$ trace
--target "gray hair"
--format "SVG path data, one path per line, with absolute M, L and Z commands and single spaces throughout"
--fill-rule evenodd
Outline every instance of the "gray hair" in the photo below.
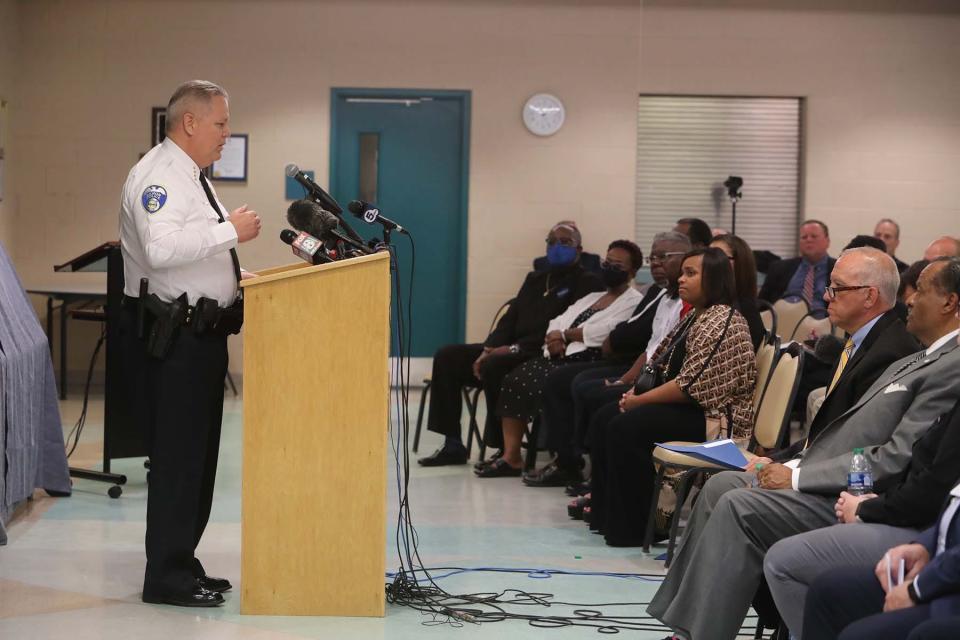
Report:
M 659 242 L 666 242 L 672 245 L 679 245 L 685 253 L 692 249 L 692 244 L 689 236 L 675 231 L 669 231 L 658 233 L 654 236 L 652 244 L 653 245 Z
M 553 233 L 556 229 L 562 228 L 571 232 L 576 243 L 576 246 L 582 246 L 582 238 L 581 233 L 575 223 L 571 221 L 562 221 L 552 226 L 549 233 Z
M 882 301 L 892 306 L 896 302 L 900 281 L 900 277 L 895 261 L 885 252 L 872 247 L 856 247 L 844 251 L 840 254 L 841 258 L 850 254 L 859 254 L 864 260 L 856 275 L 860 278 L 859 284 L 869 284 L 877 287 L 879 296 Z
M 182 120 L 183 116 L 190 108 L 198 103 L 208 105 L 214 97 L 219 96 L 229 100 L 227 92 L 221 87 L 215 83 L 203 80 L 190 80 L 177 87 L 170 99 L 166 111 L 166 133 L 170 133 Z

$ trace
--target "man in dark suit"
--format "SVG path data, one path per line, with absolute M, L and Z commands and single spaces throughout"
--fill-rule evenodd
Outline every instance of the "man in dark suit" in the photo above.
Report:
M 914 542 L 890 548 L 875 566 L 843 567 L 824 572 L 815 580 L 808 594 L 804 617 L 805 637 L 821 639 L 836 638 L 841 631 L 843 640 L 926 639 L 955 639 L 960 627 L 960 485 L 955 485 L 945 502 L 936 523 L 917 537 Z M 899 582 L 900 564 L 904 571 L 904 579 Z
M 805 603 L 809 587 L 818 576 L 833 568 L 865 565 L 869 566 L 889 548 L 915 540 L 921 532 L 935 522 L 943 501 L 960 478 L 960 403 L 956 403 L 950 413 L 942 417 L 915 443 L 908 468 L 891 487 L 877 487 L 883 493 L 855 496 L 843 491 L 835 507 L 840 526 L 827 527 L 783 539 L 771 547 L 764 560 L 764 572 L 778 611 L 794 637 L 806 637 L 802 624 Z
M 921 287 L 911 300 L 910 330 L 928 349 L 893 362 L 855 404 L 825 426 L 796 457 L 783 464 L 771 463 L 756 472 L 752 460 L 747 472 L 720 472 L 709 479 L 702 489 L 686 527 L 681 546 L 666 577 L 647 609 L 648 613 L 690 638 L 731 638 L 735 636 L 763 577 L 763 558 L 768 549 L 781 539 L 834 524 L 836 498 L 846 486 L 853 448 L 863 447 L 878 487 L 886 486 L 907 468 L 914 444 L 960 397 L 960 389 L 955 380 L 960 354 L 957 343 L 960 264 L 953 260 L 931 264 L 921 276 Z M 833 297 L 876 287 L 862 282 L 833 287 Z M 884 269 L 896 273 L 894 262 L 887 255 Z M 722 575 L 722 589 L 715 588 L 717 575 Z M 760 487 L 750 487 L 755 476 Z
M 462 387 L 469 384 L 483 388 L 488 409 L 485 433 L 490 437 L 501 438 L 500 425 L 492 410 L 496 405 L 503 379 L 514 368 L 533 357 L 539 357 L 549 321 L 566 310 L 569 305 L 588 293 L 604 289 L 599 277 L 585 271 L 578 261 L 582 251 L 580 231 L 562 221 L 552 228 L 546 240 L 551 269 L 545 272 L 532 272 L 527 275 L 519 291 L 484 343 L 445 345 L 434 354 L 428 421 L 428 430 L 445 435 L 444 444 L 432 454 L 417 461 L 423 466 L 438 466 L 464 464 L 468 458 L 461 434 Z
M 828 424 L 854 404 L 891 363 L 919 350 L 921 345 L 907 330 L 894 308 L 899 281 L 895 270 L 889 268 L 890 258 L 883 252 L 867 246 L 846 250 L 837 261 L 831 275 L 830 284 L 837 289 L 830 289 L 823 294 L 831 322 L 842 329 L 849 335 L 840 358 L 827 378 L 828 392 L 810 427 L 809 437 L 813 438 Z M 777 461 L 789 460 L 803 448 L 805 441 L 801 440 L 791 447 L 770 457 Z M 842 289 L 869 280 L 878 282 L 884 273 L 891 281 L 875 288 Z M 879 268 L 883 262 L 889 264 L 887 269 Z M 837 291 L 832 297 L 829 291 Z
M 811 310 L 822 310 L 825 306 L 822 297 L 835 262 L 827 253 L 830 244 L 829 231 L 825 224 L 817 220 L 808 220 L 799 227 L 799 257 L 783 260 L 771 265 L 762 286 L 758 297 L 772 304 L 782 298 L 805 300 Z
M 910 266 L 896 257 L 895 252 L 899 245 L 900 228 L 898 223 L 889 218 L 883 218 L 877 224 L 874 231 L 874 237 L 883 241 L 887 252 L 894 260 L 897 265 L 899 273 L 902 273 Z

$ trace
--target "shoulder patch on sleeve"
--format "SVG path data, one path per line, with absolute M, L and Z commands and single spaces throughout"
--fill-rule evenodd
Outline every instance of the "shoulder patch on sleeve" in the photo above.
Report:
M 155 213 L 163 207 L 167 199 L 167 191 L 163 186 L 157 185 L 150 185 L 144 190 L 141 196 L 141 203 L 146 212 L 150 214 Z

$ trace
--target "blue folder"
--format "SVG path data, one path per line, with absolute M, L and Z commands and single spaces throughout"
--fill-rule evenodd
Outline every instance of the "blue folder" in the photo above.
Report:
M 743 471 L 748 461 L 739 447 L 731 439 L 724 439 L 697 445 L 689 446 L 657 443 L 658 446 L 671 451 L 684 454 L 711 463 L 716 464 L 728 469 Z

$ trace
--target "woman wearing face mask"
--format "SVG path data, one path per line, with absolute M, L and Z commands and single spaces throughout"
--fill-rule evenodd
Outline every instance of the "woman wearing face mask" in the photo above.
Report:
M 586 295 L 549 323 L 543 349 L 543 357 L 532 359 L 510 372 L 503 381 L 496 414 L 500 417 L 503 439 L 503 455 L 478 469 L 476 473 L 481 477 L 521 476 L 522 472 L 522 458 L 520 448 L 525 426 L 539 413 L 542 394 L 548 372 L 556 367 L 575 362 L 582 362 L 601 358 L 601 345 L 608 334 L 616 325 L 629 317 L 642 296 L 632 285 L 637 271 L 642 264 L 642 252 L 636 244 L 627 240 L 617 240 L 610 244 L 601 271 L 601 278 L 607 290 Z
M 594 415 L 589 432 L 593 484 L 589 518 L 591 528 L 602 532 L 609 546 L 638 546 L 642 544 L 649 508 L 655 471 L 651 458 L 655 443 L 673 440 L 704 441 L 707 436 L 707 417 L 722 421 L 721 437 L 748 438 L 753 430 L 752 398 L 756 376 L 755 356 L 746 321 L 735 308 L 736 298 L 733 275 L 726 255 L 718 248 L 692 250 L 684 257 L 679 280 L 679 295 L 694 308 L 662 342 L 650 363 L 662 373 L 662 383 L 644 392 L 627 391 L 618 404 L 608 404 Z

